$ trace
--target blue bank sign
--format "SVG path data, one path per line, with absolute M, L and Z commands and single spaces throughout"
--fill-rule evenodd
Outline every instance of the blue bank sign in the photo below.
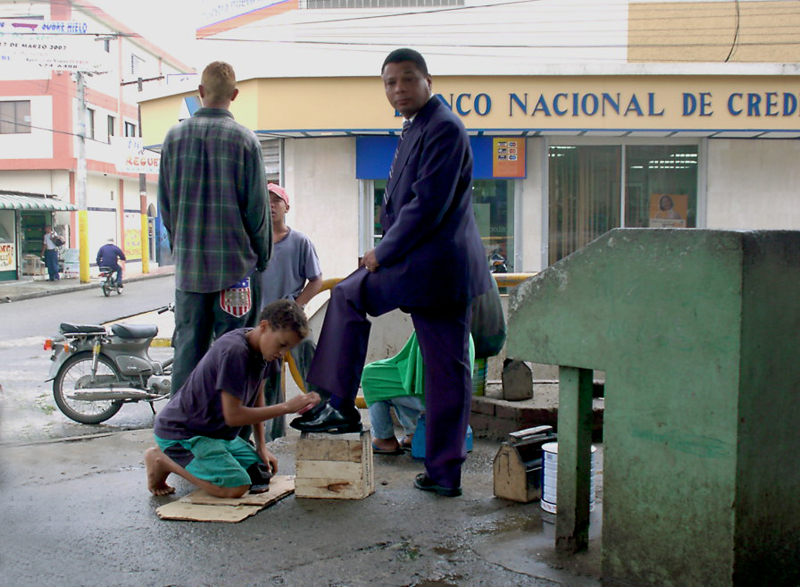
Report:
M 501 108 L 510 117 L 602 117 L 613 116 L 651 118 L 663 117 L 668 109 L 666 102 L 660 100 L 655 92 L 638 93 L 606 92 L 597 93 L 563 92 L 552 94 L 509 93 L 498 100 L 488 93 L 436 94 L 439 98 L 461 117 L 476 116 L 482 117 L 490 115 L 494 108 Z M 735 92 L 715 97 L 712 92 L 682 92 L 677 114 L 684 117 L 712 117 L 719 108 L 732 117 L 800 117 L 798 93 L 768 91 L 763 93 L 747 92 Z

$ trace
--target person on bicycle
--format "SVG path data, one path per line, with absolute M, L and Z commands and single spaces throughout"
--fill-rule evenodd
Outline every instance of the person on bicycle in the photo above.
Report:
M 114 244 L 114 239 L 109 238 L 107 243 L 100 247 L 96 260 L 98 267 L 108 267 L 116 272 L 116 283 L 118 287 L 123 287 L 122 278 L 123 274 L 123 270 L 118 261 L 121 260 L 125 261 L 126 257 L 124 253 L 119 247 Z

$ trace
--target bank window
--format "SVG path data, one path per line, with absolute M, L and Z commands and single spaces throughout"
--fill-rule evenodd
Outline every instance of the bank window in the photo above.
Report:
M 116 121 L 115 117 L 109 115 L 107 118 L 107 126 L 108 142 L 111 143 L 112 139 L 115 135 L 115 129 Z
M 125 121 L 124 125 L 125 137 L 135 137 L 137 136 L 136 131 L 136 125 L 130 122 Z
M 548 264 L 552 264 L 582 247 L 611 229 L 622 226 L 631 227 L 696 227 L 697 212 L 698 150 L 696 145 L 554 145 L 549 148 L 549 217 Z
M 4 101 L 0 102 L 0 134 L 16 134 L 31 133 L 30 100 L 22 101 Z
M 376 246 L 380 241 L 383 235 L 380 220 L 380 213 L 383 200 L 386 189 L 387 180 L 374 180 L 373 185 L 374 198 L 373 215 L 373 246 Z
M 473 207 L 481 238 L 483 242 L 487 258 L 492 272 L 502 273 L 514 271 L 513 263 L 514 259 L 514 182 L 510 180 L 475 180 L 473 186 Z
M 620 226 L 620 206 L 621 146 L 568 146 L 551 146 L 549 150 L 549 265 L 577 250 L 611 229 Z
M 514 182 L 510 180 L 475 180 L 473 186 L 473 207 L 481 238 L 485 249 L 487 260 L 494 272 L 513 272 L 514 246 Z M 378 244 L 382 236 L 380 221 L 380 213 L 387 182 L 386 180 L 373 180 L 374 205 L 373 210 L 373 246 Z
M 626 146 L 626 164 L 625 187 L 626 192 L 625 227 L 661 227 L 692 228 L 696 227 L 697 210 L 697 175 L 698 153 L 697 146 Z

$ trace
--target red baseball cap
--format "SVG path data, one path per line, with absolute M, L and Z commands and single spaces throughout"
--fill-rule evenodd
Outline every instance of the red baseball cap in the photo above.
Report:
M 280 197 L 289 206 L 289 198 L 286 190 L 282 187 L 276 184 L 272 183 L 268 183 L 268 191 L 274 193 Z

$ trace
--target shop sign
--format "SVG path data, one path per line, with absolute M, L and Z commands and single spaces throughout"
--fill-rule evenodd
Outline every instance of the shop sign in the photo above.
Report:
M 114 140 L 117 152 L 117 156 L 116 167 L 118 172 L 153 174 L 159 173 L 160 158 L 160 154 L 151 151 L 144 148 L 142 139 L 137 137 L 115 137 Z
M 298 0 L 203 0 L 200 4 L 199 11 L 199 22 L 196 31 L 196 38 L 201 39 L 240 27 L 262 19 L 268 16 L 272 16 L 298 8 Z
M 492 174 L 494 178 L 525 178 L 525 141 L 520 137 L 494 137 L 492 151 L 493 155 Z
M 16 258 L 15 245 L 12 243 L 0 243 L 0 271 L 16 270 Z
M 684 194 L 663 194 L 655 193 L 650 196 L 649 228 L 685 228 L 688 211 L 688 196 Z
M 126 212 L 123 219 L 124 225 L 124 236 L 123 249 L 128 260 L 137 260 L 141 259 L 142 248 L 141 237 L 141 215 L 137 213 L 130 213 Z
M 531 95 L 527 93 L 509 92 L 505 102 L 509 117 L 521 116 L 536 117 L 577 117 L 582 116 L 663 117 L 667 111 L 655 92 L 625 94 L 621 92 L 611 93 L 580 92 Z M 800 116 L 800 93 L 768 91 L 764 92 L 730 92 L 715 101 L 712 92 L 684 92 L 680 94 L 681 101 L 679 114 L 684 117 L 710 117 L 719 109 L 734 117 L 781 117 Z M 437 94 L 438 98 L 462 118 L 472 115 L 483 117 L 490 115 L 496 101 L 487 93 L 467 93 L 457 94 L 451 93 L 447 95 Z
M 108 56 L 94 40 L 94 36 L 88 33 L 88 23 L 73 21 L 48 21 L 0 20 L 0 65 L 3 69 L 24 68 L 33 66 L 50 70 L 94 72 L 109 70 Z

